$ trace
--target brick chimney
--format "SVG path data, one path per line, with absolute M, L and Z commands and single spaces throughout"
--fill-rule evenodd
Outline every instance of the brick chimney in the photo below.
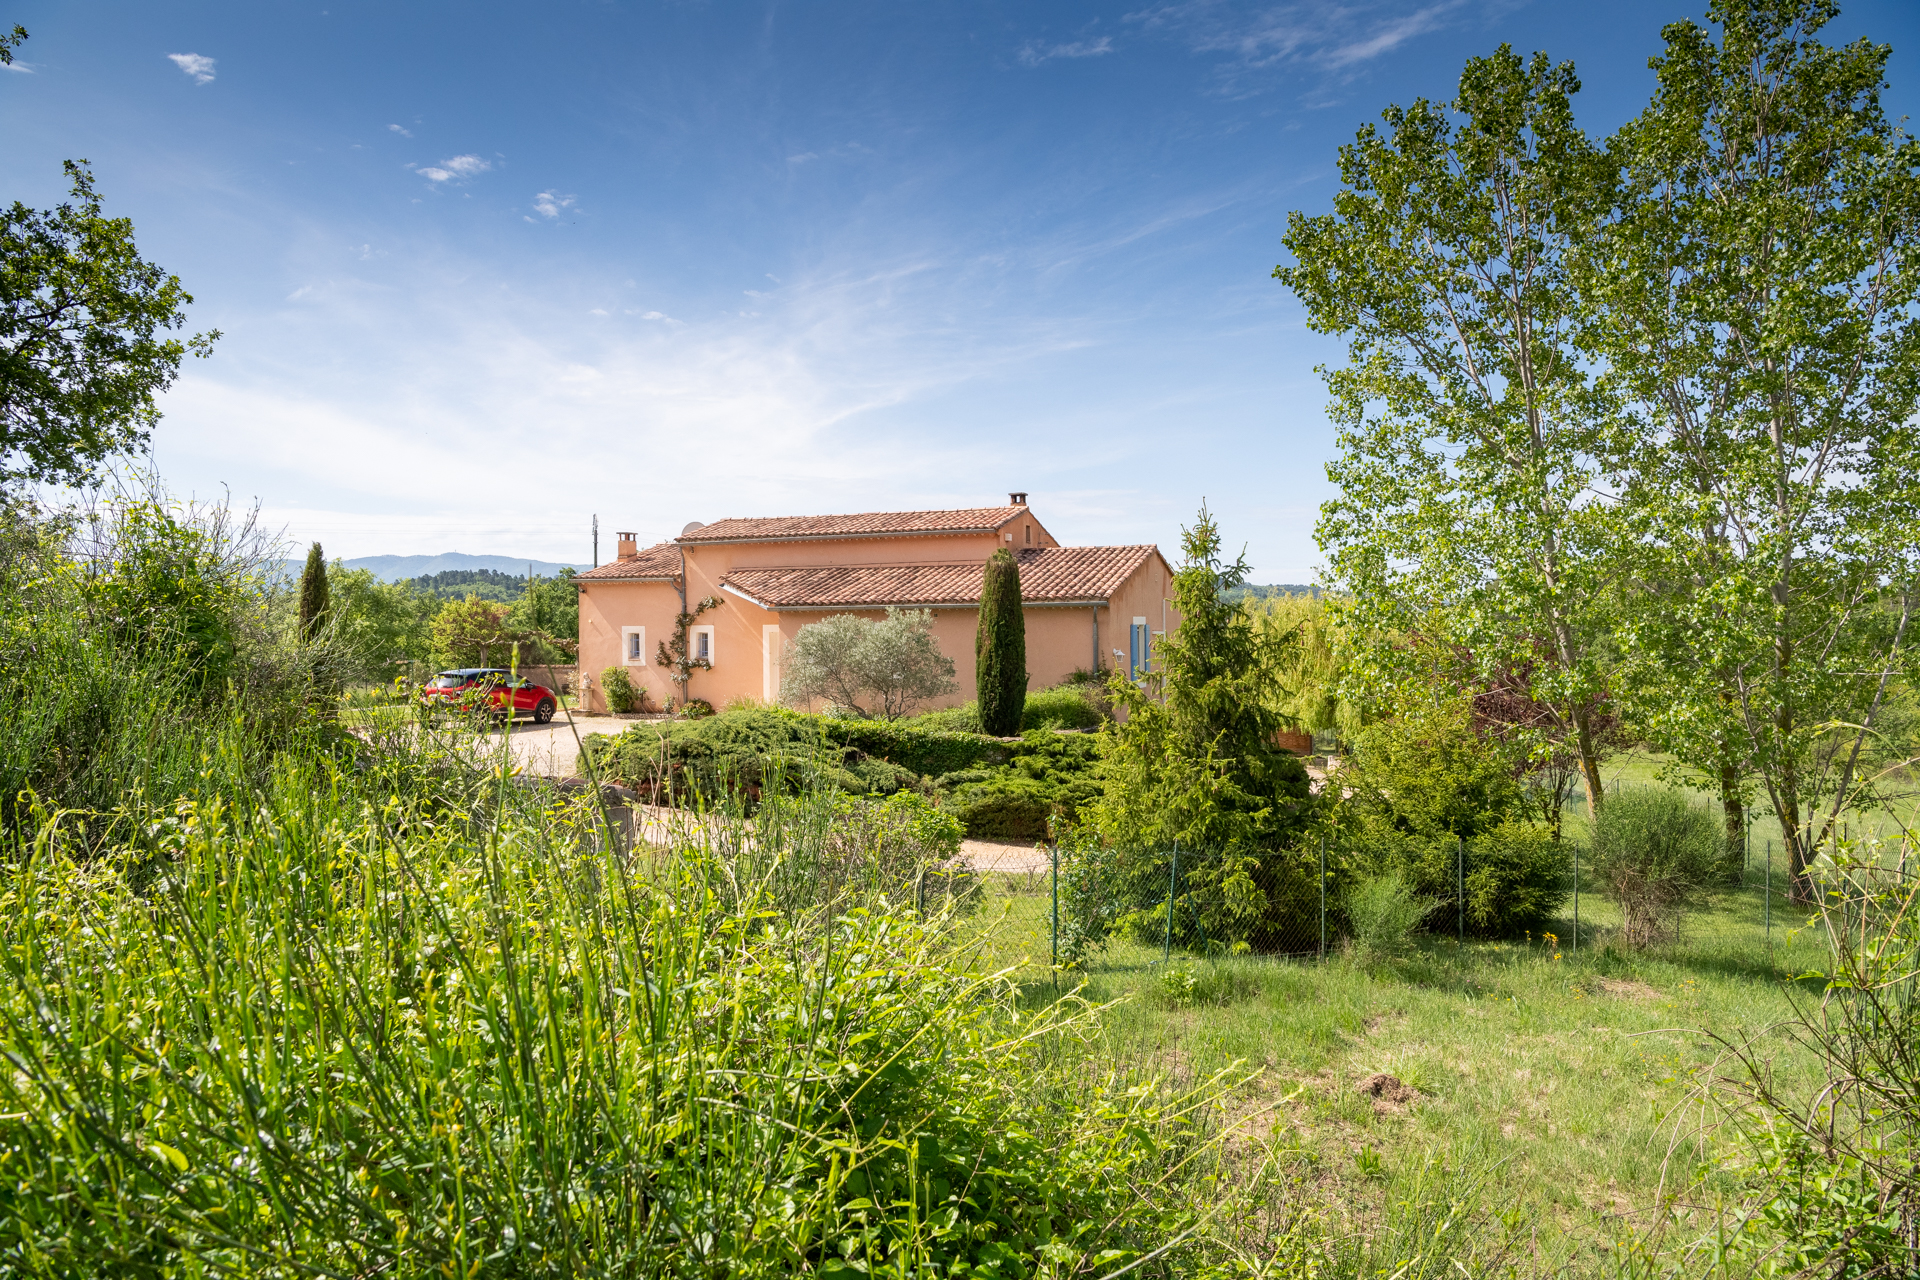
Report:
M 618 540 L 618 558 L 623 559 L 630 559 L 637 555 L 637 547 L 636 534 L 632 532 L 618 532 L 617 536 Z
M 1010 492 L 1010 504 L 1019 507 L 1024 507 L 1028 505 L 1027 499 L 1028 495 L 1025 491 Z

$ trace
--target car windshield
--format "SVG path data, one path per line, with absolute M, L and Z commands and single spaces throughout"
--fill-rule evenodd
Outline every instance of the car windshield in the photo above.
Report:
M 438 689 L 451 689 L 461 687 L 467 682 L 468 677 L 458 674 L 444 673 L 437 676 L 430 682 L 428 687 Z

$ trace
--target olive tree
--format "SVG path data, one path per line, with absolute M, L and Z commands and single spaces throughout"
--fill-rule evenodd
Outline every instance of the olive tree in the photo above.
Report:
M 942 654 L 932 633 L 932 611 L 887 608 L 885 620 L 876 621 L 851 614 L 835 615 L 801 628 L 786 649 L 783 660 L 782 699 L 790 703 L 823 700 L 858 717 L 898 718 L 920 702 L 952 692 L 957 687 L 954 662 Z

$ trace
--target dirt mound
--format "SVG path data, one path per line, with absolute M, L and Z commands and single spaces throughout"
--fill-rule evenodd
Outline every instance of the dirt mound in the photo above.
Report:
M 1376 1073 L 1361 1080 L 1356 1087 L 1358 1091 L 1373 1098 L 1376 1113 L 1398 1113 L 1418 1097 L 1418 1092 L 1393 1075 L 1385 1073 Z

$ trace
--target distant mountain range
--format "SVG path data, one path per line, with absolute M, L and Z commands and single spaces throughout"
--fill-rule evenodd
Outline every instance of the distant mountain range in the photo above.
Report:
M 456 570 L 489 570 L 524 577 L 530 569 L 537 576 L 550 577 L 568 567 L 583 571 L 585 566 L 493 555 L 473 555 L 461 553 L 445 553 L 437 555 L 420 555 L 408 556 L 384 555 L 353 558 L 343 562 L 349 569 L 368 569 L 382 582 L 410 579 Z

